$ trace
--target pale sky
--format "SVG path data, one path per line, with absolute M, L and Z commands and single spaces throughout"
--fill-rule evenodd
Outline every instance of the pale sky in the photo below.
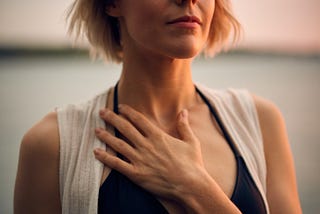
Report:
M 262 49 L 268 51 L 272 50 L 281 51 L 290 51 L 306 53 L 315 52 L 320 53 L 320 0 L 233 0 L 235 14 L 242 24 L 245 34 L 240 46 L 248 48 Z M 10 0 L 0 0 L 0 46 L 22 46 L 33 47 L 31 46 L 59 47 L 69 45 L 71 40 L 66 34 L 66 26 L 64 18 L 66 9 L 73 0 L 57 0 L 53 1 L 45 0 L 30 0 L 26 1 Z

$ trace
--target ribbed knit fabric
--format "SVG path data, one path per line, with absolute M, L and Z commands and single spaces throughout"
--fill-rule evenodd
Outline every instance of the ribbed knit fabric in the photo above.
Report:
M 98 193 L 103 170 L 103 164 L 95 159 L 93 152 L 94 148 L 105 148 L 105 145 L 98 140 L 95 136 L 95 128 L 100 127 L 105 127 L 104 123 L 99 116 L 99 110 L 105 106 L 108 92 L 104 92 L 88 102 L 78 105 L 70 105 L 57 109 L 58 121 L 60 140 L 60 160 L 59 173 L 60 195 L 63 214 L 93 214 L 97 212 Z
M 93 153 L 94 148 L 105 148 L 105 144 L 100 142 L 95 136 L 94 128 L 101 127 L 105 127 L 104 121 L 99 118 L 99 110 L 105 107 L 107 98 L 111 94 L 110 89 L 96 96 L 88 102 L 78 105 L 70 105 L 57 109 L 60 140 L 60 166 L 59 176 L 62 213 L 88 213 L 93 214 L 97 213 L 99 189 L 103 170 L 103 164 L 96 160 Z M 197 83 L 197 88 L 207 97 L 210 103 L 216 110 L 219 115 L 235 146 L 243 158 L 248 168 L 250 173 L 260 192 L 266 205 L 267 211 L 269 213 L 266 197 L 266 166 L 261 133 L 256 109 L 251 96 L 246 90 L 240 90 L 230 89 L 221 91 L 209 89 Z

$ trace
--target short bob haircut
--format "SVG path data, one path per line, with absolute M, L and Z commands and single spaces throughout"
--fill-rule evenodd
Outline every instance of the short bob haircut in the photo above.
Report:
M 69 26 L 69 34 L 75 33 L 76 40 L 81 36 L 85 36 L 90 44 L 90 53 L 95 59 L 97 56 L 107 60 L 119 63 L 122 62 L 122 50 L 119 24 L 117 18 L 108 15 L 106 11 L 108 7 L 112 6 L 115 0 L 74 0 L 68 12 Z M 239 23 L 232 14 L 230 0 L 215 0 L 215 9 L 207 41 L 203 51 L 206 56 L 213 56 L 220 51 L 229 47 L 230 41 L 230 34 L 233 33 L 232 43 L 235 43 L 239 38 L 241 28 Z

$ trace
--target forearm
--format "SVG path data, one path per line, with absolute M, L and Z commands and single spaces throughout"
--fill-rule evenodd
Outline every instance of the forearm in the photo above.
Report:
M 204 170 L 200 170 L 200 173 L 195 176 L 187 181 L 183 186 L 179 187 L 177 192 L 176 197 L 179 202 L 185 209 L 186 213 L 219 213 L 230 214 L 241 213 L 239 209 L 235 206 L 210 175 Z

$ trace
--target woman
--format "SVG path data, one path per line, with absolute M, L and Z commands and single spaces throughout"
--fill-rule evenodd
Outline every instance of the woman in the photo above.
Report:
M 112 1 L 90 0 L 76 0 L 72 6 L 70 29 L 85 33 L 95 52 L 123 65 L 121 77 L 116 86 L 81 105 L 70 105 L 50 113 L 24 136 L 21 146 L 20 157 L 15 190 L 15 213 L 202 213 L 301 213 L 292 158 L 283 119 L 278 109 L 269 101 L 240 90 L 215 91 L 193 83 L 191 76 L 191 62 L 202 50 L 208 55 L 217 52 L 225 43 L 231 30 L 238 31 L 238 22 L 231 16 L 229 2 L 225 0 L 116 0 Z

